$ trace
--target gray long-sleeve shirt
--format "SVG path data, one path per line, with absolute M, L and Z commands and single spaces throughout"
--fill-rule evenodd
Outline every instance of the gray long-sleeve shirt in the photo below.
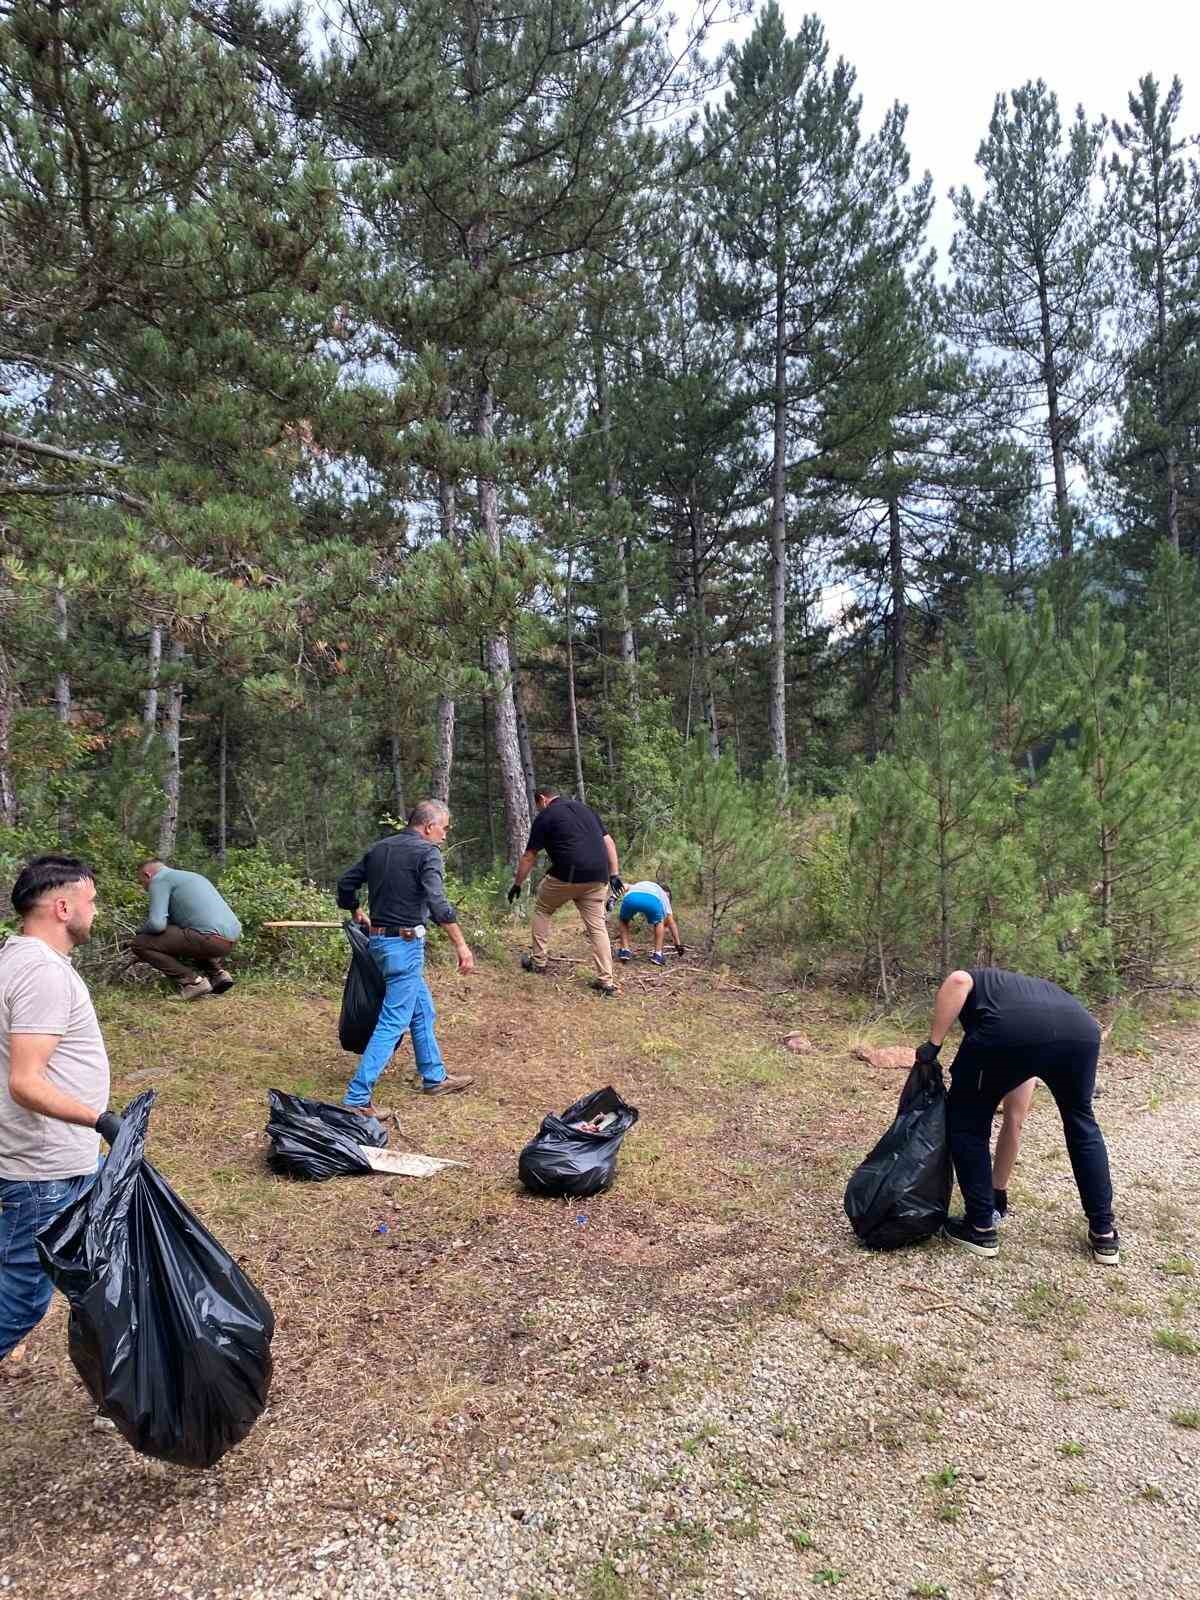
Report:
M 169 924 L 206 933 L 213 933 L 234 942 L 242 933 L 240 921 L 214 885 L 201 874 L 180 869 L 162 868 L 149 881 L 149 912 L 139 931 L 147 933 L 162 933 Z

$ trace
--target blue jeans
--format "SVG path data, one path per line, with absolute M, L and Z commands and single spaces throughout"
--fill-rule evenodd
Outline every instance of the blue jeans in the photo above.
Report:
M 1106 1145 L 1091 1109 L 1099 1047 L 1098 1029 L 1095 1041 L 1054 1041 L 1007 1049 L 980 1045 L 965 1038 L 953 1062 L 947 1105 L 949 1136 L 954 1167 L 965 1204 L 966 1221 L 975 1228 L 990 1228 L 993 1204 L 992 1167 L 989 1143 L 993 1116 L 1002 1099 L 1027 1078 L 1039 1077 L 1054 1097 L 1062 1120 L 1064 1136 L 1083 1210 L 1094 1233 L 1109 1233 L 1114 1227 L 1112 1186 Z
M 54 1289 L 40 1262 L 34 1241 L 36 1233 L 92 1186 L 96 1176 L 94 1172 L 73 1178 L 43 1181 L 0 1180 L 0 1359 L 6 1356 L 41 1321 L 49 1306 Z
M 374 936 L 369 940 L 371 952 L 386 980 L 385 996 L 378 1021 L 345 1094 L 345 1104 L 352 1106 L 370 1104 L 374 1085 L 406 1031 L 410 1030 L 418 1070 L 425 1085 L 437 1083 L 445 1077 L 445 1070 L 434 1033 L 435 1007 L 423 973 L 425 942 L 421 937 L 411 940 Z

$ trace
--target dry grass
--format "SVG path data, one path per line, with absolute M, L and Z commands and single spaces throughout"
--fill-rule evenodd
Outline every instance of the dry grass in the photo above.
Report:
M 890 1118 L 903 1075 L 852 1059 L 851 1046 L 919 1037 L 922 1026 L 829 992 L 800 991 L 760 962 L 750 976 L 682 961 L 660 973 L 641 962 L 619 972 L 622 998 L 606 1003 L 588 991 L 583 941 L 564 915 L 556 929 L 555 977 L 527 977 L 509 963 L 486 963 L 468 980 L 441 966 L 432 975 L 447 1065 L 477 1075 L 472 1093 L 433 1100 L 414 1093 L 406 1047 L 375 1095 L 399 1114 L 398 1142 L 469 1163 L 429 1181 L 363 1177 L 313 1185 L 275 1177 L 265 1166 L 266 1091 L 273 1086 L 337 1101 L 353 1062 L 336 1047 L 336 998 L 241 985 L 225 998 L 185 1007 L 146 991 L 105 992 L 98 999 L 120 1103 L 151 1083 L 159 1094 L 148 1138 L 151 1158 L 268 1294 L 277 1315 L 276 1377 L 270 1414 L 214 1474 L 194 1476 L 136 1460 L 110 1489 L 97 1451 L 80 1448 L 89 1408 L 65 1356 L 63 1304 L 31 1342 L 32 1377 L 0 1388 L 0 1475 L 21 1487 L 26 1529 L 8 1564 L 15 1583 L 45 1582 L 38 1549 L 79 1550 L 55 1569 L 61 1590 L 86 1584 L 89 1529 L 188 1523 L 190 1501 L 216 1492 L 226 1505 L 300 1460 L 340 1461 L 348 1503 L 365 1493 L 355 1454 L 376 1440 L 420 1437 L 449 1473 L 478 1472 L 540 1393 L 555 1396 L 545 1457 L 568 1460 L 593 1447 L 571 1430 L 572 1399 L 603 1388 L 610 1407 L 667 1406 L 681 1386 L 705 1381 L 702 1350 L 676 1356 L 661 1331 L 752 1326 L 763 1309 L 780 1308 L 810 1323 L 831 1352 L 890 1382 L 895 1351 L 854 1328 L 852 1310 L 830 1320 L 825 1306 L 852 1258 L 804 1253 L 805 1226 L 835 1214 L 846 1174 Z M 641 1110 L 610 1194 L 570 1205 L 529 1198 L 516 1183 L 516 1155 L 544 1113 L 609 1082 Z M 971 1396 L 976 1384 L 957 1350 L 921 1363 L 930 1400 Z M 1078 1320 L 1071 1302 L 1049 1291 L 1020 1307 L 1021 1318 L 1048 1324 L 1059 1345 Z M 244 1556 L 235 1517 L 222 1560 L 232 1574 Z M 314 1494 L 310 1526 L 327 1531 L 337 1508 Z M 815 1049 L 792 1056 L 779 1041 L 791 1029 L 805 1033 Z M 1185 1259 L 1164 1217 L 1159 1260 Z M 412 1480 L 393 1492 L 407 1504 L 438 1492 Z M 1126 1063 L 1127 1091 L 1141 1095 L 1141 1066 Z
M 624 1372 L 635 1389 L 641 1352 L 628 1347 L 627 1329 L 646 1315 L 733 1317 L 781 1298 L 773 1241 L 786 1253 L 794 1223 L 784 1212 L 797 1191 L 843 1174 L 897 1092 L 891 1080 L 846 1104 L 845 1087 L 871 1071 L 845 1055 L 846 1021 L 822 998 L 788 1003 L 780 978 L 747 978 L 683 961 L 660 973 L 640 964 L 621 971 L 622 998 L 610 1004 L 589 992 L 584 966 L 563 960 L 550 980 L 514 972 L 513 965 L 485 964 L 469 980 L 441 967 L 432 976 L 447 1064 L 477 1075 L 472 1093 L 434 1100 L 413 1092 L 411 1055 L 405 1045 L 375 1094 L 399 1115 L 392 1141 L 469 1163 L 430 1180 L 356 1178 L 311 1185 L 274 1176 L 265 1166 L 266 1091 L 273 1086 L 337 1101 L 352 1063 L 337 1047 L 335 998 L 242 985 L 225 998 L 187 1007 L 145 989 L 103 992 L 97 1000 L 114 1067 L 114 1104 L 152 1085 L 158 1094 L 147 1145 L 151 1158 L 266 1292 L 278 1317 L 272 1417 L 232 1459 L 229 1470 L 256 1471 L 255 1457 L 298 1441 L 314 1452 L 381 1429 L 423 1429 L 453 1414 L 463 1437 L 488 1429 L 533 1370 L 562 1388 L 589 1386 L 597 1370 Z M 529 1198 L 516 1183 L 516 1154 L 546 1112 L 610 1081 L 642 1114 L 623 1147 L 617 1183 L 608 1195 L 573 1204 Z M 30 1343 L 39 1358 L 32 1386 L 77 1415 L 82 1401 L 62 1351 L 61 1322 L 55 1319 Z M 42 1426 L 4 1429 L 0 1465 L 10 1481 L 44 1476 L 46 1435 Z M 780 1018 L 820 1046 L 802 1058 L 782 1050 Z M 575 1316 L 541 1318 L 550 1285 L 557 1306 L 575 1306 Z M 557 948 L 574 953 L 576 933 L 564 917 Z

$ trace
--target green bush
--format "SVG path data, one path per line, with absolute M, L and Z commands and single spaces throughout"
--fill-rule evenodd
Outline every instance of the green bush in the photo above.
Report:
M 761 941 L 779 942 L 781 921 L 798 898 L 797 841 L 789 812 L 780 802 L 777 786 L 768 779 L 758 783 L 740 780 L 731 754 L 714 760 L 702 735 L 687 749 L 682 768 L 675 834 L 659 855 L 682 899 L 695 906 L 702 920 L 705 948 L 710 952 L 733 934 L 751 944 Z
M 465 881 L 452 872 L 446 874 L 447 898 L 455 908 L 463 935 L 477 958 L 498 959 L 505 953 L 504 927 L 509 921 L 504 895 L 511 881 L 511 874 L 505 866 L 499 865 L 486 874 Z M 457 959 L 452 946 L 444 935 L 435 934 L 428 946 L 428 956 L 436 962 Z
M 332 895 L 274 858 L 262 845 L 229 851 L 216 882 L 240 920 L 244 931 L 235 953 L 240 973 L 258 972 L 306 982 L 340 982 L 345 975 L 349 948 L 341 930 L 265 929 L 264 922 L 283 920 L 345 920 Z

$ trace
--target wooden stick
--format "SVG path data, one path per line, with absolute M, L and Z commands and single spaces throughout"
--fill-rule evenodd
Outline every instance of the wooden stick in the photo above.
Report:
M 343 926 L 342 922 L 285 920 L 264 922 L 260 925 L 265 928 L 296 928 L 319 929 L 337 929 Z

